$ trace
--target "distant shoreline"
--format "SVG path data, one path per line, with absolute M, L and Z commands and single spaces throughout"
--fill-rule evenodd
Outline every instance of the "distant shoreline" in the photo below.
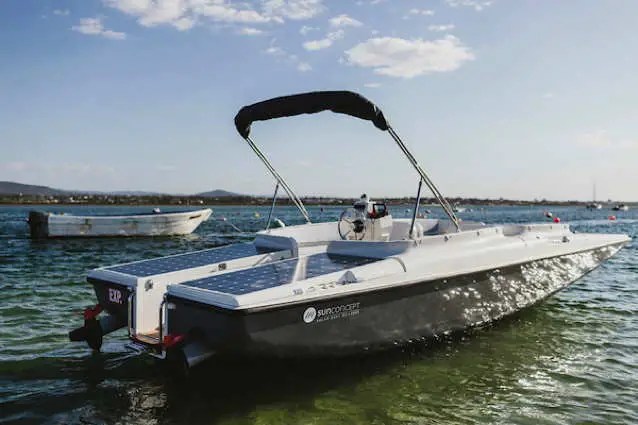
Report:
M 0 205 L 44 207 L 53 206 L 149 206 L 186 207 L 201 208 L 211 206 L 238 206 L 242 207 L 257 206 L 270 206 L 273 198 L 267 197 L 227 197 L 211 198 L 176 196 L 75 196 L 60 197 L 31 195 L 26 196 L 12 195 L 0 195 Z M 467 206 L 577 206 L 584 207 L 592 202 L 576 201 L 536 200 L 532 201 L 504 199 L 456 198 L 447 198 L 452 205 Z M 307 197 L 301 199 L 307 206 L 346 206 L 352 204 L 357 198 L 338 198 Z M 404 198 L 377 198 L 384 201 L 389 205 L 403 205 L 415 203 L 415 198 L 406 197 Z M 421 206 L 436 206 L 435 200 L 431 198 L 422 198 Z M 277 199 L 277 205 L 284 206 L 284 205 L 295 206 L 286 198 Z M 613 206 L 616 202 L 600 202 L 604 209 Z M 630 206 L 634 203 L 626 203 Z

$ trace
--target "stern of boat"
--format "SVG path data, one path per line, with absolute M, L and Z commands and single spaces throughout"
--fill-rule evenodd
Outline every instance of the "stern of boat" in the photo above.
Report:
M 119 329 L 126 327 L 131 343 L 130 348 L 139 351 L 144 351 L 161 358 L 166 357 L 166 349 L 180 341 L 172 340 L 166 332 L 166 308 L 165 295 L 169 285 L 206 278 L 210 276 L 265 263 L 276 262 L 296 255 L 296 245 L 292 239 L 271 237 L 271 241 L 280 242 L 269 246 L 258 246 L 254 244 L 243 243 L 172 256 L 157 258 L 95 269 L 88 273 L 87 281 L 93 285 L 98 303 L 86 308 L 83 314 L 85 325 L 72 331 L 69 336 L 72 341 L 86 341 L 92 349 L 99 350 L 104 335 Z

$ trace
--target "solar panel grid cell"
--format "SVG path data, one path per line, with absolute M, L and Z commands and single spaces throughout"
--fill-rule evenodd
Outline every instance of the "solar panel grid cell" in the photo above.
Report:
M 323 253 L 301 258 L 297 258 L 229 273 L 217 275 L 182 283 L 187 286 L 235 295 L 241 295 L 286 284 L 291 283 L 297 273 L 296 280 L 302 280 L 374 262 L 376 259 L 356 257 L 336 256 Z
M 241 243 L 195 252 L 168 257 L 158 258 L 140 261 L 122 265 L 106 268 L 106 270 L 113 271 L 137 277 L 145 277 L 198 267 L 260 254 L 266 251 L 256 248 L 254 244 L 250 243 Z

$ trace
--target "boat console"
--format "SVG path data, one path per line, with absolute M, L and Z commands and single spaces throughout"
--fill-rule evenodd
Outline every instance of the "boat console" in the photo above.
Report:
M 354 203 L 353 207 L 348 208 L 343 211 L 338 222 L 338 229 L 339 235 L 342 240 L 350 240 L 389 241 L 392 228 L 392 218 L 388 211 L 385 203 L 369 200 L 366 194 L 363 194 L 359 200 Z

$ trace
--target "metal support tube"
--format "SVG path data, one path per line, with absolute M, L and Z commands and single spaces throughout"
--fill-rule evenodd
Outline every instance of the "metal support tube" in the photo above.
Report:
M 276 202 L 276 199 L 279 187 L 279 183 L 277 182 L 274 192 L 273 197 L 271 208 L 268 217 L 267 224 L 265 229 L 268 230 L 270 226 L 272 218 L 272 214 L 273 214 Z
M 392 137 L 418 173 L 419 173 L 422 179 L 431 191 L 439 204 L 455 226 L 458 232 L 460 229 L 460 225 L 459 220 L 454 213 L 452 208 L 448 202 L 436 187 L 432 181 L 418 163 L 417 161 L 399 137 L 392 127 L 388 126 L 388 131 Z
M 251 148 L 270 172 L 278 183 L 281 185 L 295 205 L 300 211 L 307 223 L 311 223 L 308 213 L 299 197 L 294 193 L 290 187 L 285 181 L 278 173 L 263 154 L 257 147 L 248 135 L 245 139 Z
M 423 181 L 422 177 L 419 181 L 415 204 L 410 227 L 409 234 L 408 234 L 410 238 L 413 238 L 413 233 L 414 229 L 415 221 L 417 217 L 420 201 L 421 195 L 421 190 Z
M 165 295 L 160 304 L 159 309 L 159 324 L 158 347 L 162 347 L 163 342 L 165 333 L 165 328 L 167 331 L 167 327 L 165 324 L 164 318 L 167 317 L 167 312 L 165 312 L 166 303 L 167 303 Z
M 131 290 L 127 300 L 128 304 L 128 333 L 129 337 L 134 337 L 136 332 L 135 333 L 134 320 L 134 308 L 135 294 L 135 290 Z

